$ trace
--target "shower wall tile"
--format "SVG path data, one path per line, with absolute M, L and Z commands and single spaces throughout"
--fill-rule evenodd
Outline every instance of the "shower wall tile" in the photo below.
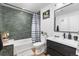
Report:
M 0 29 L 1 27 L 0 31 L 7 32 L 9 32 L 10 36 L 8 37 L 11 39 L 15 39 L 15 40 L 27 38 L 31 38 L 31 32 L 32 18 L 32 14 L 27 13 L 22 11 L 10 8 L 9 7 L 1 6 L 0 10 L 1 9 L 0 11 L 3 13 L 0 13 L 0 18 L 1 16 L 0 21 Z

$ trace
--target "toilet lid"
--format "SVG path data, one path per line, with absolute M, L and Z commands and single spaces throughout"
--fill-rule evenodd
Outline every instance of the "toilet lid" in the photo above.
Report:
M 37 42 L 32 45 L 34 46 L 37 47 L 35 46 L 39 46 L 45 43 L 43 42 Z

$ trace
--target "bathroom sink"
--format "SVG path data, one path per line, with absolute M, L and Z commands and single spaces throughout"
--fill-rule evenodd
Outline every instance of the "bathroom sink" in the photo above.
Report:
M 2 45 L 4 46 L 13 45 L 14 43 L 14 39 L 11 39 L 9 40 Z

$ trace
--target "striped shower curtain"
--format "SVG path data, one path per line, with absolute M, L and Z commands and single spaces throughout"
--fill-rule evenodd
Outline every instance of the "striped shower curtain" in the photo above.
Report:
M 32 41 L 33 43 L 38 42 L 40 42 L 41 41 L 40 36 L 40 16 L 38 14 L 34 13 L 33 15 L 32 22 Z

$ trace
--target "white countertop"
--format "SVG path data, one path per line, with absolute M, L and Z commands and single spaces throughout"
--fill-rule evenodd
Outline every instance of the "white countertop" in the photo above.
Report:
M 72 39 L 65 39 L 61 37 L 48 37 L 47 39 L 52 41 L 60 43 L 74 48 L 77 48 L 78 42 L 79 41 L 75 41 Z
M 9 39 L 7 43 L 3 44 L 3 46 L 6 46 L 14 44 L 14 39 Z

